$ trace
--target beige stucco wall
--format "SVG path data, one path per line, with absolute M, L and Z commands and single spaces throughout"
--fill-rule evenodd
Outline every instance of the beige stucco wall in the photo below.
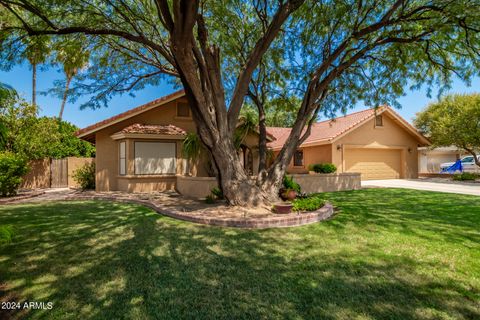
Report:
M 96 160 L 93 158 L 68 157 L 67 158 L 67 173 L 68 177 L 67 182 L 69 188 L 75 188 L 79 187 L 78 185 L 73 178 L 73 175 L 76 170 L 82 167 L 86 164 L 90 164 Z
M 25 189 L 48 188 L 50 187 L 50 158 L 45 159 L 33 160 L 28 163 L 30 170 L 26 175 L 22 177 L 22 183 L 20 188 Z
M 157 176 L 137 176 L 139 177 L 118 178 L 117 189 L 115 190 L 128 192 L 147 193 L 157 191 L 174 190 L 176 182 L 176 176 L 165 176 L 161 177 Z
M 180 194 L 196 198 L 201 198 L 205 197 L 211 193 L 211 189 L 218 186 L 217 179 L 214 177 L 191 177 L 177 176 L 177 182 L 176 189 Z
M 337 167 L 339 172 L 344 172 L 345 164 L 345 159 L 348 155 L 348 149 L 355 148 L 384 148 L 397 149 L 401 150 L 402 164 L 402 169 L 401 178 L 418 178 L 418 139 L 412 134 L 411 134 L 386 113 L 383 113 L 383 127 L 375 127 L 373 119 L 364 124 L 336 141 L 331 145 L 332 155 L 332 161 Z M 337 151 L 337 145 L 342 147 Z
M 300 148 L 298 149 L 303 150 L 304 162 L 304 166 L 294 166 L 293 157 L 287 169 L 287 173 L 308 173 L 308 169 L 309 165 L 313 164 L 324 163 L 328 163 L 332 162 L 332 148 L 330 144 L 326 145 L 315 146 Z M 279 153 L 276 151 L 275 156 Z
M 356 190 L 361 188 L 361 181 L 359 173 L 341 173 L 339 174 L 293 174 L 292 176 L 294 181 L 300 184 L 303 192 L 309 193 L 326 192 L 348 190 Z

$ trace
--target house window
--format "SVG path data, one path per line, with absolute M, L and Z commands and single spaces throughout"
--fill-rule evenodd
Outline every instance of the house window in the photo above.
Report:
M 121 175 L 125 175 L 126 173 L 126 142 L 120 142 L 119 145 L 119 174 Z
M 383 127 L 383 116 L 381 115 L 376 115 L 375 120 L 375 126 L 378 127 Z
M 134 144 L 135 162 L 134 160 L 135 168 L 134 172 L 138 175 L 153 174 L 176 174 L 176 144 L 173 142 L 135 142 Z
M 191 117 L 190 113 L 190 109 L 188 104 L 183 102 L 179 102 L 178 104 L 177 102 L 177 117 L 187 118 Z
M 303 166 L 303 151 L 301 150 L 297 150 L 294 155 L 294 166 Z

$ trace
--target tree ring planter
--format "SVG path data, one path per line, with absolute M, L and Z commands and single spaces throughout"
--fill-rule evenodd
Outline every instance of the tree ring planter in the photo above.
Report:
M 288 202 L 283 202 L 279 203 L 275 203 L 273 206 L 273 211 L 278 214 L 287 214 L 291 213 L 293 206 L 293 204 Z

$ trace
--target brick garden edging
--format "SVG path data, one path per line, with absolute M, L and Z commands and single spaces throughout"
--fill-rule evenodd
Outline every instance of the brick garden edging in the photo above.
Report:
M 326 203 L 323 207 L 313 212 L 301 213 L 294 215 L 276 215 L 271 217 L 261 218 L 226 218 L 222 219 L 213 217 L 204 217 L 192 216 L 180 211 L 173 210 L 158 206 L 147 200 L 131 199 L 103 196 L 77 195 L 69 196 L 64 200 L 76 201 L 93 200 L 101 200 L 118 202 L 123 203 L 131 203 L 145 206 L 163 215 L 177 219 L 201 224 L 226 227 L 246 228 L 261 229 L 266 228 L 289 227 L 305 225 L 329 219 L 334 215 L 334 208 L 330 203 Z
M 46 193 L 43 191 L 33 191 L 35 192 L 30 192 L 23 194 L 21 194 L 11 197 L 0 198 L 0 205 L 3 204 L 10 204 L 20 200 L 23 200 L 32 198 L 37 197 Z

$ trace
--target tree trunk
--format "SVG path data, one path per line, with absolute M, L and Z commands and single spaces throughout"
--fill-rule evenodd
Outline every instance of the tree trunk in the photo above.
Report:
M 464 149 L 474 157 L 474 161 L 477 166 L 480 167 L 480 160 L 477 155 L 477 154 L 474 150 L 473 148 L 463 147 Z
M 72 77 L 67 77 L 65 89 L 63 96 L 62 102 L 59 114 L 59 119 L 62 120 L 64 110 L 66 103 L 67 100 L 69 87 L 72 79 Z
M 267 177 L 263 182 L 257 183 L 248 177 L 238 156 L 233 141 L 239 113 L 245 97 L 251 77 L 262 57 L 280 30 L 283 23 L 304 1 L 298 0 L 291 0 L 283 3 L 273 17 L 265 33 L 257 42 L 238 78 L 230 104 L 226 106 L 225 93 L 222 78 L 220 52 L 218 47 L 209 43 L 207 29 L 202 16 L 198 12 L 200 1 L 182 1 L 182 6 L 175 7 L 173 18 L 169 7 L 164 5 L 158 7 L 162 12 L 165 27 L 169 30 L 173 64 L 185 89 L 186 95 L 190 105 L 199 136 L 212 155 L 215 165 L 218 170 L 218 178 L 223 192 L 229 204 L 241 206 L 262 206 L 278 199 L 278 188 L 288 163 L 293 152 L 288 153 L 282 152 L 281 165 L 276 165 L 272 177 Z M 195 25 L 197 33 L 195 38 Z
M 211 153 L 218 169 L 218 178 L 225 197 L 231 205 L 236 205 L 246 207 L 252 207 L 268 205 L 269 203 L 278 199 L 277 192 L 269 193 L 264 191 L 261 187 L 257 185 L 253 179 L 249 178 L 244 169 L 231 140 L 229 139 L 223 139 L 211 149 Z
M 266 170 L 267 165 L 266 160 L 267 162 L 267 153 L 266 138 L 267 134 L 266 129 L 266 120 L 265 111 L 263 107 L 263 106 L 259 107 L 258 106 L 259 118 L 259 167 L 258 169 L 260 174 Z
M 36 85 L 37 71 L 37 67 L 36 63 L 32 63 L 32 105 L 36 105 Z

